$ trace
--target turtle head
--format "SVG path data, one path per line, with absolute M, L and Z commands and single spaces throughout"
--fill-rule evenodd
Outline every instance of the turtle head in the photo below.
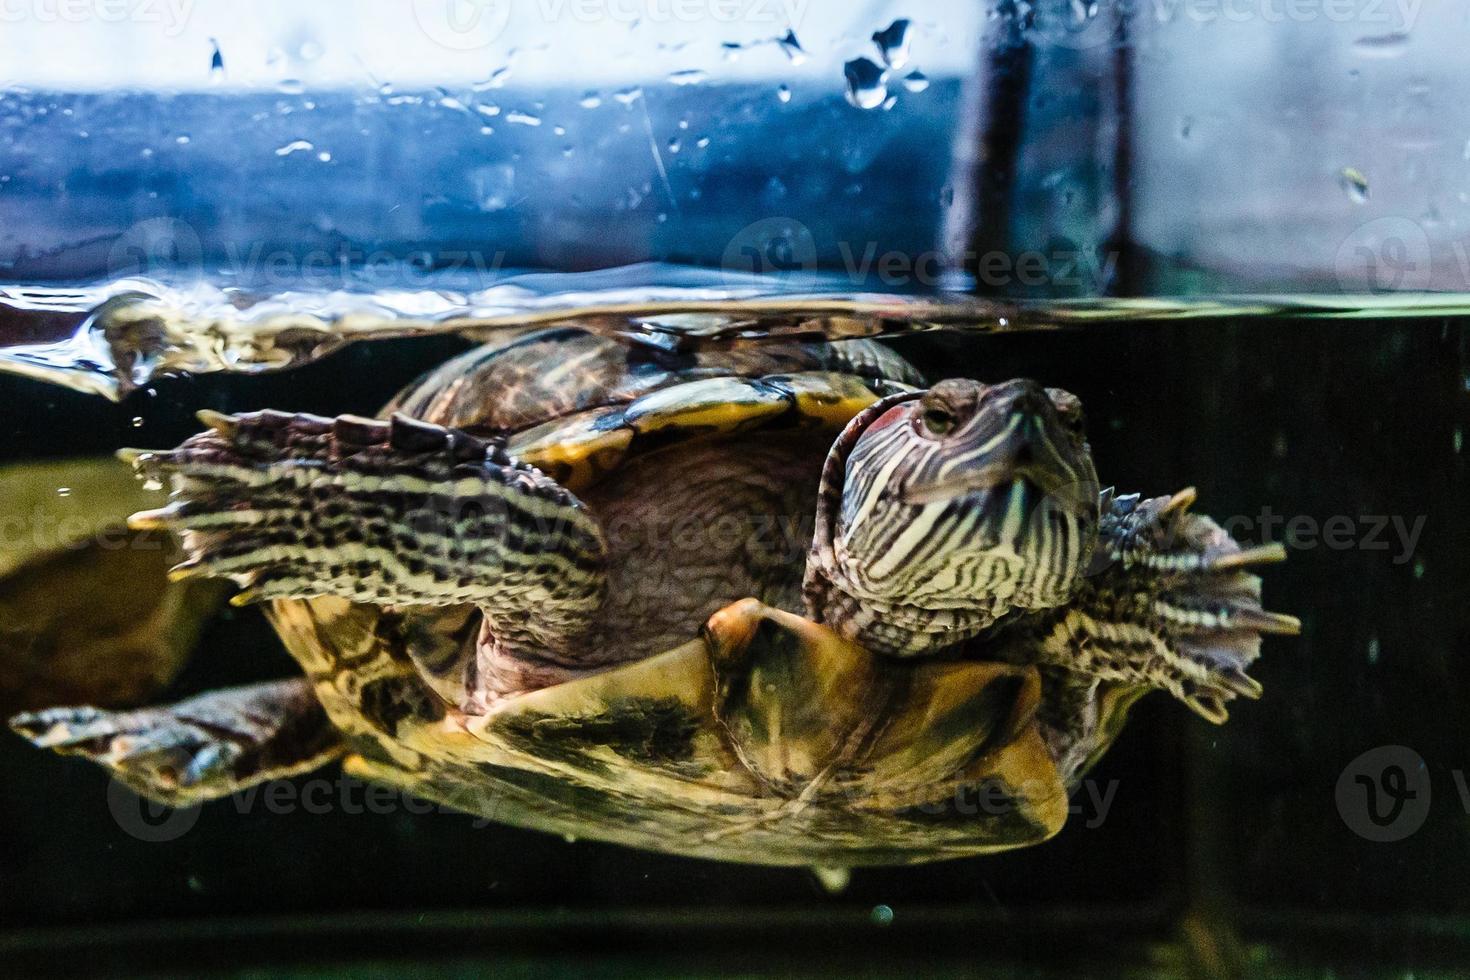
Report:
M 929 652 L 979 632 L 1010 611 L 1048 608 L 1068 601 L 1091 559 L 1099 521 L 1098 486 L 1077 397 L 1021 379 L 992 385 L 966 380 L 947 380 L 922 393 L 893 396 L 872 406 L 850 422 L 827 459 L 814 551 L 808 569 L 807 595 L 813 614 L 876 649 L 901 656 Z

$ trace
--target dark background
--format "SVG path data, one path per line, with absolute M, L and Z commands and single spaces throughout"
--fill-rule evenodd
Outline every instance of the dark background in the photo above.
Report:
M 1081 395 L 1103 481 L 1154 494 L 1197 485 L 1201 509 L 1219 518 L 1256 514 L 1267 503 L 1280 515 L 1427 518 L 1413 559 L 1398 565 L 1391 551 L 1294 546 L 1289 563 L 1266 572 L 1267 606 L 1302 617 L 1302 637 L 1270 639 L 1255 671 L 1267 694 L 1216 730 L 1159 694 L 1146 699 L 1093 780 L 1118 787 L 1105 822 L 1089 829 L 1090 805 L 1049 844 L 1008 854 L 908 869 L 859 871 L 841 895 L 825 895 L 810 873 L 689 861 L 499 827 L 456 814 L 239 812 L 229 801 L 204 807 L 191 831 L 171 843 L 145 843 L 123 831 L 109 813 L 104 772 L 0 737 L 0 950 L 34 969 L 272 965 L 302 959 L 433 957 L 448 973 L 489 956 L 507 971 L 545 967 L 714 972 L 784 968 L 839 973 L 1029 964 L 1017 976 L 1056 962 L 1073 975 L 1259 974 L 1336 963 L 1342 976 L 1360 970 L 1450 970 L 1470 962 L 1470 822 L 1453 773 L 1470 767 L 1470 683 L 1465 459 L 1457 446 L 1467 421 L 1465 322 L 1439 320 L 1201 322 L 990 336 L 932 335 L 893 341 L 934 377 L 963 374 L 990 381 L 1025 374 Z M 358 345 L 306 369 L 254 378 L 216 376 L 165 380 L 119 404 L 0 376 L 2 462 L 107 453 L 122 445 L 169 445 L 193 431 L 196 408 L 373 412 L 403 383 L 463 345 L 442 339 Z M 1434 793 L 1424 827 L 1401 843 L 1372 843 L 1353 833 L 1339 812 L 1334 789 L 1345 765 L 1367 749 L 1396 743 L 1424 759 Z M 293 667 L 257 611 L 222 613 L 172 694 L 289 673 Z

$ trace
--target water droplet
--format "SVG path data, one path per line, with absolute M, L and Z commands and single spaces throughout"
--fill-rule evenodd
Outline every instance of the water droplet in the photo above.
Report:
M 902 80 L 902 84 L 906 90 L 912 93 L 917 93 L 925 91 L 929 87 L 930 82 L 927 76 L 920 71 L 914 70 L 906 75 Z
M 300 79 L 288 78 L 280 81 L 277 85 L 277 90 L 284 94 L 295 95 L 303 94 L 305 88 L 304 84 Z
M 1367 648 L 1367 656 L 1369 664 L 1374 664 L 1378 663 L 1381 653 L 1380 641 L 1376 635 L 1369 637 Z
M 585 109 L 593 109 L 601 106 L 602 100 L 599 94 L 594 91 L 588 91 L 579 101 L 579 106 Z
M 437 101 L 439 105 L 452 111 L 465 112 L 469 111 L 467 106 L 458 99 L 447 94 L 441 94 Z
M 1426 571 L 1426 565 L 1422 559 L 1416 559 L 1413 565 L 1413 575 L 1416 580 L 1422 579 Z
M 1406 32 L 1392 32 L 1384 34 L 1360 37 L 1352 43 L 1352 50 L 1360 56 L 1374 58 L 1394 58 L 1403 54 L 1411 37 Z
M 314 150 L 315 146 L 311 142 L 304 139 L 297 139 L 277 148 L 274 152 L 277 156 L 282 157 L 290 155 L 297 152 Z
M 131 423 L 132 427 L 137 428 L 141 428 L 144 424 L 144 420 L 142 416 L 136 416 L 132 418 Z
M 789 103 L 791 99 L 791 91 L 788 85 L 783 84 L 777 87 L 777 98 L 782 103 Z
M 317 154 L 317 159 L 321 162 L 325 163 L 331 161 L 332 157 L 331 153 L 328 151 L 322 151 Z
M 635 86 L 622 89 L 613 93 L 613 98 L 621 104 L 625 106 L 630 106 L 642 96 L 642 87 Z
M 1369 199 L 1369 183 L 1367 177 L 1360 171 L 1352 167 L 1345 167 L 1340 171 L 1339 178 L 1340 185 L 1354 204 L 1366 204 Z
M 681 148 L 681 141 L 676 137 L 669 139 L 667 145 L 668 151 L 673 154 L 677 154 Z
M 175 143 L 179 145 L 188 145 L 191 141 L 190 135 L 182 134 L 175 137 Z
M 474 91 L 483 91 L 501 87 L 505 84 L 512 67 L 508 64 L 492 71 L 490 75 L 485 79 L 472 85 Z
M 891 907 L 886 905 L 877 905 L 872 909 L 871 916 L 871 920 L 875 925 L 882 926 L 889 926 L 893 921 L 894 917 L 894 913 Z
M 210 73 L 213 80 L 217 80 L 224 75 L 224 61 L 221 49 L 217 40 L 213 38 L 209 38 L 212 48 L 212 52 L 210 64 Z
M 788 29 L 787 33 L 782 37 L 777 39 L 777 44 L 793 65 L 800 65 L 806 61 L 807 55 L 792 29 Z
M 542 124 L 542 120 L 538 117 L 518 110 L 512 110 L 506 113 L 505 119 L 507 123 L 534 127 L 538 127 Z
M 553 134 L 559 137 L 566 135 L 566 127 L 559 125 L 555 125 L 552 130 Z
M 850 104 L 861 109 L 873 109 L 881 106 L 888 96 L 886 81 L 886 72 L 873 61 L 865 57 L 860 57 L 846 62 L 844 66 L 844 74 L 847 84 L 846 97 Z
M 68 487 L 57 487 L 57 495 L 61 497 L 69 497 L 73 491 Z
M 877 47 L 881 57 L 887 66 L 894 69 L 902 68 L 909 60 L 909 29 L 912 22 L 904 17 L 893 21 L 889 26 L 871 36 L 872 40 Z
M 706 136 L 704 137 L 699 137 L 696 141 L 696 147 L 702 149 L 708 147 L 710 143 L 710 138 Z
M 667 81 L 676 86 L 698 85 L 708 78 L 706 71 L 696 69 L 688 69 L 672 72 L 667 77 Z
M 480 103 L 475 106 L 476 111 L 483 116 L 491 118 L 498 117 L 501 113 L 501 109 L 498 105 L 487 103 Z
M 890 95 L 882 104 L 881 108 L 885 111 L 891 110 L 896 105 L 898 100 L 896 95 Z

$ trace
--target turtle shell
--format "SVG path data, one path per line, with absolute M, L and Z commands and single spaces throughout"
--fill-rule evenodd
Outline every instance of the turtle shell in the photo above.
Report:
M 766 609 L 768 615 L 732 644 L 715 642 L 717 631 L 650 659 L 502 701 L 487 715 L 409 714 L 398 719 L 389 756 L 371 748 L 347 759 L 347 770 L 501 822 L 684 855 L 748 863 L 845 866 L 910 863 L 992 852 L 1041 842 L 1061 828 L 1067 812 L 1067 791 L 1035 721 L 1043 689 L 1036 669 L 986 661 L 900 662 L 876 656 L 799 617 Z
M 429 688 L 413 664 L 455 654 L 476 639 L 478 615 L 473 608 L 389 609 L 324 598 L 275 601 L 268 612 L 287 646 L 314 681 L 324 708 L 352 745 L 349 771 L 497 821 L 687 855 L 769 864 L 896 864 L 981 853 L 1040 842 L 1058 830 L 1066 816 L 1067 786 L 1036 720 L 1043 687 L 1035 669 L 979 659 L 900 663 L 879 658 L 796 615 L 736 603 L 687 643 L 648 659 L 497 702 L 486 715 L 463 716 Z M 868 342 L 814 345 L 787 344 L 680 354 L 557 329 L 469 352 L 422 378 L 385 409 L 506 439 L 511 452 L 577 491 L 595 482 L 635 453 L 756 427 L 815 426 L 837 429 L 878 398 L 921 381 L 902 359 Z

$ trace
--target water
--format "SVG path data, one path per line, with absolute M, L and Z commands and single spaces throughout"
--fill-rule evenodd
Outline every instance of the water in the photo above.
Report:
M 813 277 L 755 283 L 661 268 L 600 279 L 513 278 L 484 290 L 235 293 L 131 281 L 72 290 L 11 288 L 7 297 L 0 453 L 59 507 L 125 512 L 138 490 L 89 478 L 80 463 L 125 445 L 170 446 L 196 429 L 195 409 L 374 413 L 402 383 L 474 342 L 463 335 L 568 321 L 673 347 L 761 340 L 764 336 L 881 336 L 933 378 L 1030 376 L 1080 396 L 1102 481 L 1153 495 L 1195 485 L 1200 507 L 1248 541 L 1283 540 L 1290 560 L 1265 572 L 1267 605 L 1303 618 L 1301 637 L 1270 639 L 1254 673 L 1267 692 L 1216 729 L 1159 694 L 1147 698 L 1082 792 L 1061 835 L 1040 847 L 911 869 L 861 869 L 834 895 L 811 873 L 690 861 L 484 824 L 388 794 L 369 806 L 364 786 L 329 775 L 297 777 L 278 805 L 212 803 L 177 838 L 152 843 L 136 812 L 110 806 L 106 777 L 92 767 L 0 740 L 7 781 L 1 817 L 15 856 L 0 886 L 8 954 L 44 962 L 51 930 L 91 923 L 96 962 L 133 964 L 166 938 L 173 969 L 212 962 L 258 963 L 310 954 L 373 964 L 405 954 L 449 972 L 494 952 L 502 962 L 577 969 L 569 948 L 600 950 L 598 964 L 677 973 L 738 970 L 759 952 L 763 967 L 832 974 L 927 966 L 958 975 L 983 963 L 993 974 L 1154 976 L 1451 975 L 1466 955 L 1470 854 L 1465 596 L 1470 589 L 1463 434 L 1469 421 L 1470 305 L 1456 295 L 991 302 L 961 295 L 853 294 Z M 294 668 L 256 610 L 213 613 L 218 595 L 190 599 L 199 649 L 157 698 L 287 674 Z M 61 598 L 74 624 L 162 574 L 151 564 L 101 593 L 74 585 Z M 1389 821 L 1405 836 L 1386 843 L 1364 786 L 1424 792 Z M 15 658 L 16 580 L 0 578 L 0 655 Z

